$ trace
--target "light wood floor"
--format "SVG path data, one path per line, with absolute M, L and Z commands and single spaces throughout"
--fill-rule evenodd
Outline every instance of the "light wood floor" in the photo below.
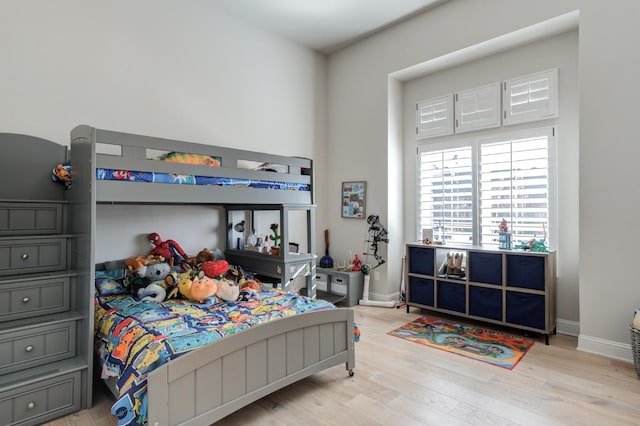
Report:
M 536 336 L 536 343 L 514 370 L 508 370 L 386 335 L 389 331 L 427 312 L 412 308 L 409 314 L 403 309 L 355 306 L 356 320 L 362 332 L 361 340 L 356 345 L 356 375 L 350 378 L 343 367 L 335 367 L 297 383 L 262 399 L 220 421 L 220 425 L 467 425 L 640 425 L 640 383 L 632 364 L 576 351 L 577 338 L 561 335 L 551 336 L 550 346 L 545 346 L 543 338 Z M 108 426 L 117 424 L 109 414 L 111 399 L 100 383 L 95 385 L 94 407 L 52 422 L 48 426 Z

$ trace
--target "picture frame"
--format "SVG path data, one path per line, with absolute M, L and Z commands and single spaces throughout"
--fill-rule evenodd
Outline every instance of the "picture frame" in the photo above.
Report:
M 342 182 L 341 191 L 342 196 L 341 207 L 342 217 L 347 218 L 364 219 L 366 216 L 366 181 L 350 181 L 346 182 Z

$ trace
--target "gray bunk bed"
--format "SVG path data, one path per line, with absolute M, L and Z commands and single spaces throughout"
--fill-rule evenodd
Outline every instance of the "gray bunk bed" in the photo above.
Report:
M 101 204 L 167 204 L 168 198 L 173 203 L 224 206 L 233 211 L 233 206 L 271 206 L 283 212 L 283 206 L 308 210 L 308 254 L 290 257 L 286 254 L 262 257 L 257 253 L 250 253 L 245 258 L 237 253 L 233 260 L 250 272 L 254 261 L 267 274 L 265 262 L 274 264 L 285 288 L 288 284 L 287 273 L 304 263 L 308 295 L 315 296 L 315 257 L 312 253 L 314 243 L 312 162 L 307 159 L 252 152 L 214 146 L 97 129 L 89 126 L 77 126 L 71 133 L 71 158 L 73 182 L 67 195 L 70 205 L 70 219 L 72 231 L 76 237 L 70 255 L 80 282 L 93 282 L 96 272 L 96 212 Z M 209 344 L 168 362 L 151 372 L 147 379 L 148 407 L 148 425 L 208 425 L 274 391 L 330 367 L 343 364 L 351 376 L 355 365 L 353 310 L 337 309 L 310 312 L 264 323 Z M 101 170 L 112 170 L 231 179 L 230 185 L 190 185 L 99 179 Z M 156 150 L 214 156 L 222 162 L 220 167 L 158 161 L 148 152 Z M 238 165 L 244 161 L 255 163 L 272 163 L 286 167 L 286 173 L 243 168 Z M 307 190 L 273 190 L 270 183 L 263 187 L 260 183 L 275 182 L 285 185 L 299 185 Z M 97 144 L 111 145 L 110 154 L 98 154 Z M 247 181 L 260 182 L 257 188 L 246 185 Z M 235 178 L 244 183 L 234 186 Z

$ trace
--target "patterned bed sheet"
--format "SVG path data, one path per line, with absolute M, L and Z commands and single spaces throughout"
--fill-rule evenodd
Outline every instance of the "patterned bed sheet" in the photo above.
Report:
M 98 168 L 96 172 L 96 176 L 98 180 L 110 180 L 152 183 L 175 184 L 198 185 L 213 185 L 225 187 L 236 187 L 299 191 L 310 191 L 310 185 L 303 183 L 284 182 L 271 180 L 258 180 L 222 177 L 216 177 L 150 172 L 121 170 Z
M 141 425 L 146 423 L 147 404 L 146 381 L 147 374 L 155 368 L 194 349 L 249 328 L 260 323 L 310 311 L 332 309 L 336 307 L 326 301 L 307 298 L 294 293 L 263 287 L 262 291 L 243 290 L 237 302 L 201 304 L 179 299 L 168 300 L 160 304 L 153 302 L 141 302 L 127 294 L 97 294 L 95 300 L 95 353 L 102 367 L 101 378 L 117 377 L 117 388 L 120 395 L 110 411 L 117 417 L 118 425 Z M 356 339 L 360 332 L 354 330 Z

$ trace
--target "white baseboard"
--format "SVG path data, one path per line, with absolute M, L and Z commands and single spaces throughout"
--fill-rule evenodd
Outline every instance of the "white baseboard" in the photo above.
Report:
M 633 362 L 633 357 L 631 345 L 590 336 L 580 335 L 578 337 L 578 345 L 577 349 L 583 351 L 605 356 L 611 358 L 629 362 Z
M 580 322 L 558 319 L 556 321 L 557 332 L 561 334 L 573 336 L 578 337 L 580 333 Z

